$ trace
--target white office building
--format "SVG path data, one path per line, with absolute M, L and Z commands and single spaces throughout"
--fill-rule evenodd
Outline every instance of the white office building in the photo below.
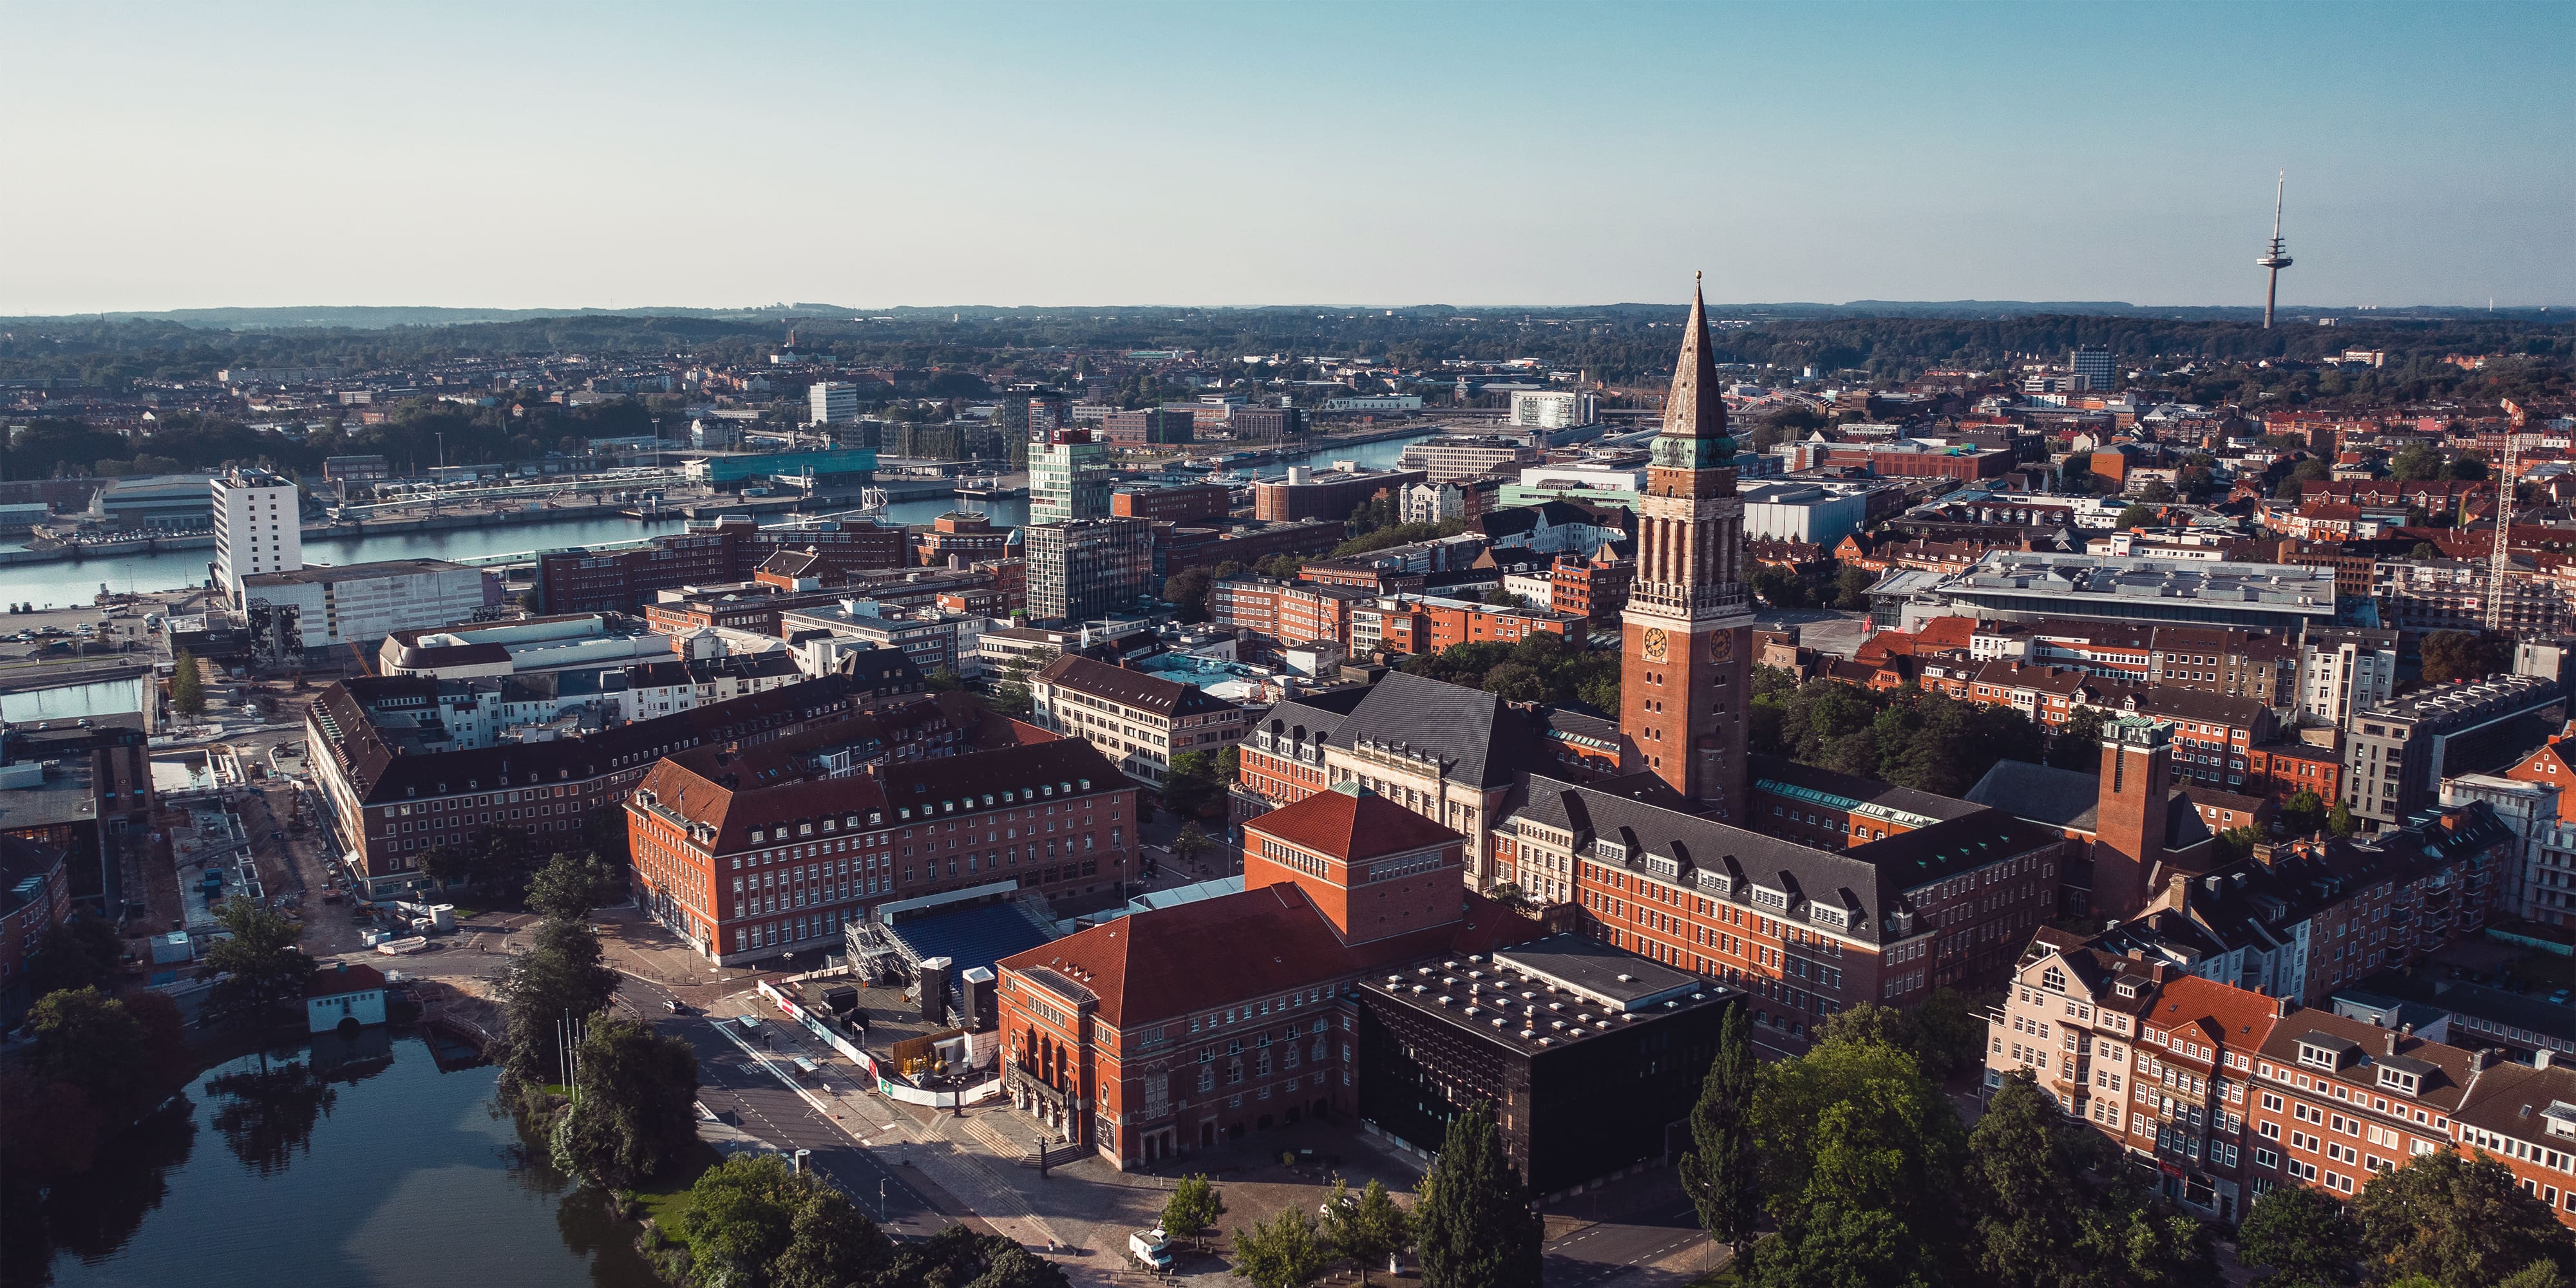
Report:
M 810 423 L 819 424 L 849 423 L 858 419 L 858 392 L 855 383 L 823 381 L 809 386 Z
M 434 560 L 398 560 L 345 566 L 302 568 L 290 572 L 253 574 L 242 578 L 240 594 L 245 614 L 271 614 L 277 639 L 295 638 L 306 652 L 353 645 L 373 653 L 391 633 L 472 621 L 478 613 L 501 606 L 502 594 L 498 578 L 485 570 Z
M 241 606 L 243 581 L 247 576 L 291 572 L 303 568 L 298 493 L 294 483 L 260 468 L 238 468 L 211 478 L 212 513 L 217 552 L 214 569 L 219 587 L 235 607 Z
M 1510 424 L 1552 430 L 1592 424 L 1598 420 L 1598 396 L 1589 392 L 1516 390 L 1511 393 Z
M 1750 540 L 1775 540 L 1810 543 L 1830 549 L 1863 524 L 1867 516 L 1868 496 L 1865 490 L 1836 488 L 1816 483 L 1793 482 L 1756 485 L 1742 489 L 1744 508 L 1744 536 Z

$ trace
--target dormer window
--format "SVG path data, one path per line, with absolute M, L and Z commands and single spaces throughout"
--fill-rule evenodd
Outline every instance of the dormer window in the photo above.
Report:
M 2357 1050 L 2356 1044 L 2312 1032 L 2297 1043 L 2298 1063 L 2307 1067 L 2329 1071 L 2339 1071 L 2344 1053 L 2350 1050 Z
M 751 844 L 760 844 L 764 843 L 764 831 L 761 829 L 754 829 L 750 831 L 749 837 Z
M 1753 901 L 1759 906 L 1776 909 L 1784 910 L 1790 905 L 1787 892 L 1758 885 L 1752 887 Z
M 798 824 L 798 835 L 812 835 L 814 831 L 813 824 L 809 823 Z
M 2137 986 L 2134 981 L 2122 980 L 2116 984 L 2115 989 L 2117 995 L 2123 998 L 2134 998 L 2137 994 Z
M 2420 1077 L 2413 1073 L 2383 1064 L 2378 1068 L 2378 1084 L 2381 1088 L 2410 1097 L 2419 1094 L 2421 1087 Z

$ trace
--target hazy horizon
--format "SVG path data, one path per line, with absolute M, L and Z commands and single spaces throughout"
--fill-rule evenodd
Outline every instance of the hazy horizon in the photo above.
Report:
M 863 301 L 851 308 L 1307 307 L 1376 308 L 1554 308 L 1685 301 L 1696 269 L 1714 301 L 1792 303 L 2126 302 L 2141 308 L 2259 307 L 2276 171 L 2287 167 L 2285 307 L 2540 307 L 2576 299 L 2576 152 L 2557 90 L 2576 69 L 2576 5 L 2476 5 L 1287 6 L 427 7 L 223 10 L 148 4 L 123 10 L 14 10 L 16 152 L 28 185 L 0 228 L 0 316 L 210 308 L 762 309 L 669 300 Z

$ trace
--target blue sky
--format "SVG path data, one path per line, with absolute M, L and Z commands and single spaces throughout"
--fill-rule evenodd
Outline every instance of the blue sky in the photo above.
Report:
M 2576 304 L 2576 3 L 2487 5 L 1851 4 L 466 5 L 10 7 L 12 201 L 0 204 L 0 313 L 243 305 L 414 304 L 509 307 L 733 305 L 797 299 L 852 304 L 1547 304 L 1684 299 L 1693 268 L 1724 301 L 1987 298 L 2258 304 L 2274 170 L 2290 170 L 2285 302 Z

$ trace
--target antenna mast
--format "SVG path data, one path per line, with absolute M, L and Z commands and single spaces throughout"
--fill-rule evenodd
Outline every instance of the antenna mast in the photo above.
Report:
M 2286 170 L 2282 169 L 2276 178 L 2276 196 L 2275 223 L 2267 254 L 2255 261 L 2258 266 L 2266 268 L 2269 273 L 2263 328 L 2269 330 L 2273 327 L 2279 270 L 2292 265 L 2293 259 L 2284 252 L 2284 243 L 2280 233 L 2283 190 L 2285 186 Z

